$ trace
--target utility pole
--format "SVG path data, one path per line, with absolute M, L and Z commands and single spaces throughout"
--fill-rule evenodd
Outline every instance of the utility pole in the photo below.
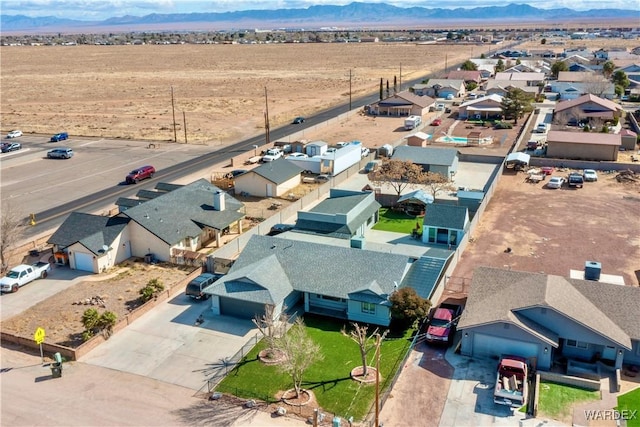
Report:
M 402 92 L 402 66 L 400 62 L 399 80 L 399 92 Z
M 353 110 L 352 109 L 352 69 L 350 69 L 349 72 L 349 111 Z
M 265 122 L 265 140 L 266 144 L 270 144 L 270 127 L 269 123 L 268 102 L 267 89 L 265 86 L 264 90 L 265 94 L 265 118 L 264 116 Z
M 177 142 L 177 134 L 176 125 L 175 110 L 174 95 L 173 86 L 171 86 L 171 98 L 172 106 L 173 120 L 174 138 L 174 142 L 178 143 Z
M 375 421 L 374 426 L 379 427 L 379 382 L 380 374 L 379 376 L 380 362 L 380 349 L 381 337 L 378 332 L 376 339 L 376 370 L 375 393 Z
M 183 110 L 183 116 L 184 132 L 185 144 L 187 144 L 188 143 L 187 138 L 187 133 L 186 118 L 186 114 Z
M 448 64 L 447 65 L 448 57 L 446 53 L 445 56 L 445 73 L 447 72 Z

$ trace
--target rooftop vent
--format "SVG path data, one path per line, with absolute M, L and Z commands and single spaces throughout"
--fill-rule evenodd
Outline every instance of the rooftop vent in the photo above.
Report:
M 599 281 L 601 273 L 601 263 L 593 261 L 586 261 L 585 266 L 585 272 L 584 276 L 585 280 Z
M 214 193 L 213 198 L 213 208 L 217 211 L 224 211 L 225 209 L 225 193 L 219 190 Z

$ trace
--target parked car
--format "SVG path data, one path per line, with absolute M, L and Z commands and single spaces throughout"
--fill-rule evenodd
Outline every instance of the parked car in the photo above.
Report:
M 446 99 L 448 100 L 452 100 L 454 97 L 454 95 L 452 94 L 447 94 Z
M 437 118 L 431 122 L 431 126 L 440 126 L 442 124 L 442 120 L 439 118 Z
M 569 174 L 567 179 L 568 185 L 569 187 L 574 188 L 582 188 L 584 183 L 584 179 L 583 175 L 579 173 L 574 172 Z
M 72 149 L 68 148 L 56 148 L 47 152 L 47 158 L 55 159 L 53 158 L 62 159 L 68 159 L 72 157 L 73 157 L 74 153 Z
M 315 177 L 315 181 L 318 182 L 326 182 L 330 180 L 331 178 L 331 176 L 327 174 L 320 174 Z
M 552 177 L 547 184 L 547 187 L 551 189 L 557 189 L 561 188 L 564 183 L 564 178 L 560 177 Z
M 328 147 L 325 153 L 328 154 L 332 154 L 336 153 L 337 149 L 338 148 L 332 147 L 329 148 Z
M 547 167 L 541 167 L 541 170 L 543 174 L 548 176 L 553 174 L 554 170 L 554 168 L 549 166 L 545 166 Z
M 305 119 L 304 117 L 301 116 L 295 117 L 291 124 L 300 124 L 304 123 Z
M 203 273 L 192 280 L 187 286 L 185 291 L 186 295 L 194 299 L 200 300 L 204 300 L 209 299 L 210 295 L 203 292 L 204 289 L 212 284 L 222 276 L 221 274 Z
M 548 131 L 549 127 L 549 125 L 545 123 L 541 123 L 539 124 L 538 124 L 535 130 L 536 133 L 545 133 Z
M 55 133 L 50 139 L 50 142 L 57 142 L 68 139 L 68 133 L 66 132 Z
M 271 227 L 270 232 L 266 235 L 273 236 L 292 230 L 295 226 L 291 224 L 275 224 L 275 225 Z
M 598 177 L 596 171 L 592 169 L 586 169 L 583 171 L 583 175 L 584 181 L 589 182 L 594 182 L 598 180 Z
M 295 153 L 291 153 L 291 154 L 285 157 L 285 159 L 293 159 L 308 158 L 308 155 L 304 153 L 296 152 Z
M 127 184 L 135 184 L 144 179 L 152 178 L 156 171 L 154 167 L 148 165 L 133 170 L 126 176 L 125 180 Z
M 20 150 L 23 146 L 19 143 L 15 142 L 11 143 L 3 143 L 0 148 L 2 153 L 6 153 L 7 152 Z
M 47 262 L 38 262 L 32 265 L 21 264 L 8 271 L 6 275 L 0 279 L 0 292 L 17 292 L 19 288 L 37 279 L 45 279 L 51 270 L 51 265 Z
M 265 154 L 262 158 L 261 161 L 266 163 L 267 162 L 271 162 L 278 159 L 283 155 L 282 151 L 278 148 L 272 148 L 267 150 Z
M 370 153 L 370 149 L 366 147 L 362 147 L 361 150 L 361 157 L 365 157 L 369 155 Z
M 18 130 L 13 130 L 9 132 L 8 133 L 6 137 L 10 139 L 13 138 L 21 137 L 23 135 L 22 131 Z
M 364 173 L 368 173 L 367 174 L 376 170 L 378 166 L 378 163 L 374 161 L 371 161 L 367 163 L 364 168 Z
M 247 172 L 247 170 L 243 169 L 235 169 L 237 170 L 232 170 L 232 171 L 226 174 L 226 178 L 231 179 L 232 179 Z
M 445 107 L 445 104 L 441 103 L 436 104 L 436 108 L 435 106 L 436 111 L 444 111 Z

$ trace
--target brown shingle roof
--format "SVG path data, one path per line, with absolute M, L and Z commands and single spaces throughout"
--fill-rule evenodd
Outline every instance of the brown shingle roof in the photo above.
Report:
M 557 104 L 555 108 L 555 113 L 569 109 L 588 102 L 592 102 L 597 104 L 613 112 L 623 109 L 619 105 L 609 100 L 601 98 L 595 95 L 591 94 L 585 94 L 575 99 L 568 101 L 564 101 Z
M 631 348 L 631 338 L 640 340 L 640 289 L 589 281 L 569 279 L 558 276 L 481 267 L 475 270 L 465 310 L 459 324 L 459 329 L 469 328 L 492 323 L 510 323 L 548 340 L 552 337 L 548 330 L 527 319 L 526 314 L 527 309 L 538 307 L 552 309 L 568 319 L 609 339 L 626 348 Z
M 416 95 L 409 91 L 404 91 L 396 94 L 395 96 L 403 99 L 408 101 L 423 108 L 427 107 L 436 102 L 433 98 L 426 96 L 422 96 Z

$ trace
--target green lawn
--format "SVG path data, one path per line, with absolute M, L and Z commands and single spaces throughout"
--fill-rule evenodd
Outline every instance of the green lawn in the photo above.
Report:
M 626 393 L 618 397 L 618 405 L 616 409 L 619 411 L 627 410 L 632 412 L 633 411 L 637 411 L 634 418 L 627 420 L 627 427 L 640 427 L 640 388 L 637 388 L 634 390 Z
M 569 415 L 573 404 L 575 403 L 600 399 L 600 395 L 599 391 L 592 391 L 566 385 L 543 381 L 540 383 L 540 391 L 539 404 L 538 408 L 540 413 L 554 418 L 558 418 Z
M 379 222 L 372 228 L 376 230 L 396 232 L 410 234 L 416 227 L 417 222 L 422 228 L 422 219 L 389 209 L 385 208 L 381 208 L 379 212 Z
M 320 345 L 324 359 L 311 366 L 304 376 L 303 388 L 309 389 L 313 391 L 320 406 L 325 410 L 336 414 L 346 419 L 352 416 L 357 420 L 361 420 L 371 408 L 375 394 L 375 385 L 362 385 L 350 379 L 350 371 L 361 364 L 358 345 L 349 338 L 342 335 L 340 331 L 345 322 L 315 316 L 305 315 L 305 323 L 310 337 Z M 215 390 L 245 398 L 253 398 L 273 401 L 277 392 L 289 389 L 293 386 L 289 376 L 280 373 L 276 366 L 266 366 L 257 360 L 257 353 L 265 347 L 261 341 L 219 385 Z M 382 344 L 380 365 L 382 378 L 381 391 L 385 389 L 397 370 L 411 342 L 410 333 L 402 337 L 388 337 Z M 376 365 L 371 352 L 369 365 Z

